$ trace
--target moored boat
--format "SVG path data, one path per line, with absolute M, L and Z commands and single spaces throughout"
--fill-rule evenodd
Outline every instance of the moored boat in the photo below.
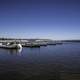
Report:
M 18 49 L 22 48 L 22 45 L 21 44 L 17 44 L 7 45 L 2 45 L 4 44 L 0 45 L 0 48 L 12 49 Z

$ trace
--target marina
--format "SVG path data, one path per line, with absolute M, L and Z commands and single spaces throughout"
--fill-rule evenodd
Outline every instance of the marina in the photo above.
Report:
M 0 0 L 0 80 L 80 80 L 80 0 Z
M 9 49 L 7 48 L 11 49 L 15 49 L 24 47 L 28 47 L 32 48 L 37 47 L 45 46 L 45 47 L 49 45 L 58 45 L 59 43 L 59 45 L 63 43 L 60 41 L 55 41 L 44 39 L 39 39 L 41 40 L 37 39 L 39 40 L 35 39 L 29 39 L 31 40 L 23 39 L 3 39 L 5 40 L 0 40 L 0 48 L 5 48 Z

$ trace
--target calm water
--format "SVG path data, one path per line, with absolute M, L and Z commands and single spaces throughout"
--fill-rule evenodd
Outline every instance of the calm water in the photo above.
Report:
M 67 43 L 69 44 L 57 45 L 44 47 L 38 48 L 23 48 L 21 52 L 21 50 L 16 51 L 16 50 L 0 49 L 0 80 L 80 80 L 80 43 Z

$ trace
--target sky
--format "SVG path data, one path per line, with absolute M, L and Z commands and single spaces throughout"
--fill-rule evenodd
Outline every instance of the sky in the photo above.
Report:
M 0 0 L 0 37 L 15 38 L 43 38 L 56 40 L 57 38 L 57 40 L 72 39 L 80 39 L 80 0 Z

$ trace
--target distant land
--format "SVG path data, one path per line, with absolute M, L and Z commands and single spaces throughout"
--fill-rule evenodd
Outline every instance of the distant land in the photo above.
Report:
M 63 41 L 68 42 L 80 42 L 80 40 L 78 39 L 71 39 L 63 40 L 59 40 L 47 39 L 35 38 L 34 39 L 32 38 L 28 39 L 30 38 L 0 38 L 0 40 L 24 40 L 33 41 L 37 40 L 50 41 L 60 41 L 65 42 Z

